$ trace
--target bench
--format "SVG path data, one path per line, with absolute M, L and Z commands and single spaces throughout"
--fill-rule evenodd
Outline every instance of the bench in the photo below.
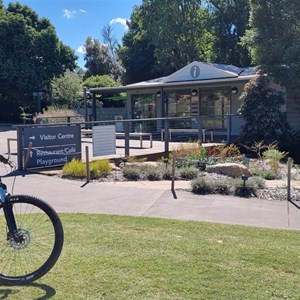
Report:
M 184 129 L 170 129 L 168 130 L 169 134 L 169 138 L 171 142 L 172 137 L 172 133 L 198 133 L 198 129 L 186 129 L 182 128 Z M 213 136 L 214 130 L 215 129 L 201 129 L 202 131 L 202 142 L 205 142 L 206 135 L 206 131 L 210 131 L 211 138 L 211 142 L 213 142 L 214 134 Z M 165 129 L 161 129 L 161 141 L 164 141 L 164 137 Z
M 153 146 L 153 144 L 152 133 L 129 133 L 129 137 L 138 137 L 140 140 L 140 148 L 143 148 L 143 137 L 149 137 L 150 147 L 151 149 Z M 116 132 L 116 136 L 119 137 L 125 137 L 125 133 L 121 132 Z
M 140 142 L 140 148 L 143 148 L 143 138 L 145 137 L 149 137 L 150 147 L 151 149 L 153 146 L 153 142 L 152 133 L 143 133 L 135 132 L 133 133 L 129 133 L 129 137 L 135 137 L 139 138 Z M 91 136 L 92 134 L 92 129 L 81 129 L 82 135 L 87 136 Z M 116 137 L 125 137 L 125 133 L 123 132 L 116 132 Z
M 11 150 L 10 143 L 13 141 L 17 142 L 17 138 L 7 138 L 7 146 L 8 154 L 10 155 L 11 154 Z

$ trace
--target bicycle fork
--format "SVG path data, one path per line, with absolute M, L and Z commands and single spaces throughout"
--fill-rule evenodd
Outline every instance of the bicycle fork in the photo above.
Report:
M 8 199 L 8 198 L 6 185 L 2 183 L 0 178 L 0 198 L 1 200 L 4 213 L 8 229 L 8 239 L 13 238 L 16 242 L 19 238 L 16 222 L 15 219 L 13 212 L 13 204 L 6 200 Z

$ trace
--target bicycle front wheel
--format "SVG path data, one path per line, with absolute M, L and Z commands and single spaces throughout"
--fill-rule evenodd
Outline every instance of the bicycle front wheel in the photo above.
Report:
M 57 214 L 51 206 L 42 200 L 30 196 L 22 195 L 16 195 L 14 196 L 9 196 L 8 200 L 12 204 L 14 217 L 16 222 L 19 239 L 15 239 L 8 234 L 8 230 L 2 204 L 0 206 L 0 282 L 9 285 L 17 285 L 30 283 L 46 274 L 54 265 L 58 259 L 62 250 L 64 237 L 62 224 Z

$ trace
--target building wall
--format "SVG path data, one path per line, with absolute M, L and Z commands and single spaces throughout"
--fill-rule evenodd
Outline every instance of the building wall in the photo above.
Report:
M 126 107 L 113 107 L 109 108 L 97 107 L 96 111 L 97 113 L 97 121 L 115 120 L 116 115 L 117 117 L 122 116 L 124 120 L 125 118 L 126 120 Z M 80 108 L 78 111 L 78 113 L 84 117 L 85 116 L 85 112 L 84 108 Z M 92 116 L 92 108 L 88 108 L 88 116 Z
M 243 120 L 237 115 L 241 102 L 238 98 L 239 98 L 247 81 L 243 82 L 239 81 L 241 82 L 235 83 L 233 82 L 221 85 L 219 84 L 207 84 L 203 83 L 203 85 L 193 86 L 188 86 L 188 87 L 184 85 L 176 87 L 176 89 L 164 89 L 165 92 L 168 92 L 176 90 L 182 90 L 189 89 L 192 91 L 193 89 L 200 90 L 214 89 L 225 89 L 231 90 L 231 88 L 235 87 L 239 90 L 237 94 L 231 94 L 231 109 L 230 114 L 236 114 L 231 119 L 231 127 L 233 135 L 239 135 L 239 133 L 243 124 Z M 127 106 L 128 111 L 132 111 L 131 100 L 132 95 L 139 94 L 152 94 L 157 93 L 160 89 L 151 89 L 147 90 L 141 90 L 131 91 L 127 93 L 128 97 Z M 163 117 L 162 112 L 162 104 L 160 99 L 157 103 L 157 117 Z M 162 125 L 161 121 L 158 121 L 157 126 L 157 130 L 159 131 Z
M 286 113 L 288 122 L 292 128 L 292 129 L 296 130 L 300 130 L 300 88 L 296 89 L 292 89 L 294 90 L 289 89 L 287 90 L 286 95 L 287 102 L 286 105 Z

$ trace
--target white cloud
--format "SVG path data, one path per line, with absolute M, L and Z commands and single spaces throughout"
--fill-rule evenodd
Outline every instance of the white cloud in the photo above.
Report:
M 78 11 L 74 10 L 72 10 L 64 9 L 63 12 L 63 17 L 64 17 L 68 19 L 72 18 L 76 15 L 75 14 L 79 12 L 80 13 L 87 13 L 87 11 L 83 9 L 79 9 Z
M 114 24 L 118 24 L 116 23 L 123 25 L 127 31 L 128 29 L 128 27 L 126 23 L 127 21 L 127 19 L 125 18 L 117 17 L 119 18 L 112 19 L 109 23 L 110 25 Z
M 75 12 L 77 11 L 73 10 L 64 9 L 63 12 L 64 12 L 63 17 L 67 18 L 68 19 L 72 18 L 77 13 Z
M 75 51 L 81 54 L 85 54 L 86 52 L 86 50 L 84 46 L 79 46 L 77 50 Z

